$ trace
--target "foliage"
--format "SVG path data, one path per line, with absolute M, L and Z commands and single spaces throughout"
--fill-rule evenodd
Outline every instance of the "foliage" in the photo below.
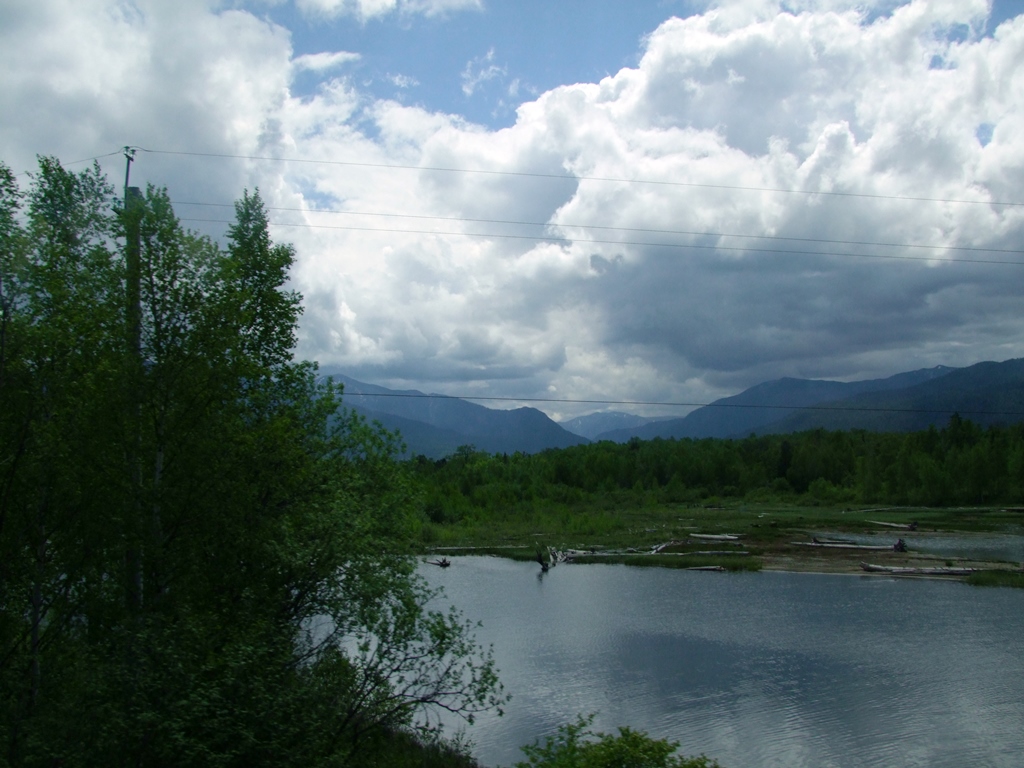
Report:
M 976 586 L 1007 587 L 1024 588 L 1024 572 L 1018 570 L 1014 571 L 1006 570 L 983 570 L 969 575 L 966 580 L 967 583 Z
M 750 437 L 742 440 L 704 439 L 634 441 L 624 444 L 605 442 L 544 451 L 538 454 L 491 455 L 467 449 L 435 462 L 420 456 L 409 464 L 425 490 L 422 528 L 435 542 L 441 535 L 436 526 L 468 526 L 481 521 L 528 520 L 560 515 L 566 518 L 567 528 L 582 535 L 609 534 L 621 523 L 623 511 L 657 505 L 715 505 L 720 499 L 797 503 L 807 506 L 871 503 L 924 506 L 950 506 L 970 504 L 1019 504 L 1024 497 L 1024 425 L 979 427 L 955 415 L 946 427 L 915 433 L 828 432 L 820 429 L 797 434 Z
M 244 193 L 225 248 L 180 228 L 165 190 L 153 188 L 121 209 L 97 167 L 75 175 L 43 157 L 30 189 L 23 194 L 6 166 L 0 171 L 0 765 L 260 766 L 371 764 L 374 750 L 388 752 L 386 733 L 416 733 L 435 741 L 439 726 L 430 709 L 438 706 L 466 717 L 502 702 L 492 659 L 472 642 L 471 630 L 458 615 L 426 611 L 431 594 L 414 575 L 407 540 L 415 493 L 394 457 L 395 437 L 370 428 L 356 416 L 338 417 L 341 389 L 316 378 L 315 366 L 291 359 L 301 303 L 286 287 L 293 251 L 271 241 L 260 195 Z
M 678 747 L 677 743 L 653 739 L 642 731 L 636 731 L 626 727 L 620 728 L 617 736 L 588 730 L 594 716 L 589 716 L 558 728 L 556 735 L 547 737 L 543 745 L 538 743 L 521 747 L 528 760 L 516 764 L 515 768 L 626 768 L 717 768 L 719 764 L 703 756 L 685 758 L 674 754 Z

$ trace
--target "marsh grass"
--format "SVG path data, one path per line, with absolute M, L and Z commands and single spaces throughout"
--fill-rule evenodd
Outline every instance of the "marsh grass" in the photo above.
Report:
M 419 541 L 426 547 L 515 546 L 529 549 L 533 555 L 537 545 L 582 549 L 594 547 L 617 548 L 645 548 L 675 540 L 684 541 L 691 533 L 739 533 L 745 546 L 776 548 L 778 544 L 812 532 L 867 533 L 900 535 L 900 531 L 876 525 L 873 521 L 903 524 L 918 522 L 918 532 L 943 531 L 977 532 L 1019 530 L 1024 526 L 1024 515 L 1020 511 L 995 508 L 858 507 L 826 506 L 810 507 L 778 503 L 755 504 L 735 502 L 710 505 L 666 504 L 622 507 L 617 509 L 592 509 L 585 505 L 570 507 L 561 505 L 548 509 L 531 506 L 476 511 L 473 515 L 451 523 L 423 523 Z
M 967 583 L 975 586 L 1024 588 L 1024 572 L 1019 571 L 997 570 L 986 570 L 971 574 L 966 579 Z

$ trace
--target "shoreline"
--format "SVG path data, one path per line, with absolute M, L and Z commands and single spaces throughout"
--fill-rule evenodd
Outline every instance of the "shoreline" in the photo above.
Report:
M 971 508 L 817 507 L 781 504 L 744 504 L 700 506 L 666 505 L 616 508 L 612 510 L 567 509 L 557 516 L 539 510 L 527 515 L 512 512 L 424 528 L 429 535 L 419 542 L 419 555 L 486 554 L 524 561 L 562 561 L 620 563 L 641 567 L 700 568 L 707 570 L 790 572 L 968 580 L 978 583 L 1024 586 L 1024 518 L 1018 508 L 986 507 Z M 970 574 L 869 573 L 861 563 L 898 568 L 945 568 L 978 569 Z M 980 573 L 996 575 L 984 580 L 975 577 Z
M 828 555 L 793 550 L 784 552 L 762 552 L 741 557 L 739 552 L 711 558 L 717 560 L 735 560 L 738 566 L 749 565 L 757 567 L 724 567 L 720 570 L 754 572 L 799 573 L 875 577 L 949 580 L 965 582 L 971 576 L 960 574 L 923 574 L 866 571 L 861 563 L 900 568 L 934 568 L 949 567 L 973 569 L 977 572 L 1000 572 L 1024 575 L 1021 566 L 1003 561 L 950 557 L 918 552 L 874 551 L 828 551 Z M 710 570 L 706 565 L 683 566 L 685 553 L 654 553 L 647 551 L 603 550 L 560 560 L 558 564 L 625 564 L 636 567 Z M 433 554 L 447 556 L 491 556 L 523 561 L 534 559 L 523 545 L 506 544 L 495 546 L 455 546 L 433 547 L 417 556 L 429 557 Z M 666 558 L 678 558 L 679 565 L 666 563 Z M 693 562 L 708 559 L 694 553 Z

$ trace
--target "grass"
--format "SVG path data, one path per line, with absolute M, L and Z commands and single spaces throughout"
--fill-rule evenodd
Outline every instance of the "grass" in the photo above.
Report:
M 587 507 L 507 509 L 474 513 L 461 520 L 446 524 L 423 523 L 420 541 L 428 548 L 447 546 L 515 546 L 535 550 L 538 545 L 585 549 L 596 546 L 611 548 L 646 548 L 695 533 L 740 533 L 746 545 L 770 546 L 810 531 L 891 534 L 895 540 L 901 531 L 875 525 L 872 521 L 903 523 L 918 522 L 918 531 L 959 531 L 970 532 L 1001 531 L 1024 526 L 1024 513 L 996 508 L 848 507 L 811 507 L 783 504 L 753 504 L 740 501 L 712 506 L 676 504 L 649 505 L 593 511 Z
M 986 570 L 970 574 L 966 579 L 967 583 L 975 586 L 994 587 L 1005 587 L 1024 588 L 1024 572 L 1019 571 L 999 570 Z

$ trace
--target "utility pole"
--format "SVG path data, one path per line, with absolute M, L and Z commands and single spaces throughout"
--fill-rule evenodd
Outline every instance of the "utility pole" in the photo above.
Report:
M 137 365 L 141 365 L 141 260 L 140 226 L 142 194 L 140 188 L 129 186 L 130 172 L 136 149 L 126 146 L 124 150 L 126 165 L 124 192 L 124 220 L 126 240 L 126 322 L 129 352 L 135 357 Z
M 131 166 L 136 149 L 126 146 L 124 152 L 126 163 L 124 194 L 123 222 L 125 230 L 126 288 L 125 320 L 126 324 L 128 411 L 129 434 L 128 457 L 131 475 L 132 496 L 128 518 L 126 561 L 126 603 L 129 610 L 138 611 L 142 608 L 143 592 L 141 496 L 142 488 L 141 465 L 142 432 L 141 417 L 142 356 L 141 333 L 141 223 L 143 199 L 140 188 L 129 186 Z

